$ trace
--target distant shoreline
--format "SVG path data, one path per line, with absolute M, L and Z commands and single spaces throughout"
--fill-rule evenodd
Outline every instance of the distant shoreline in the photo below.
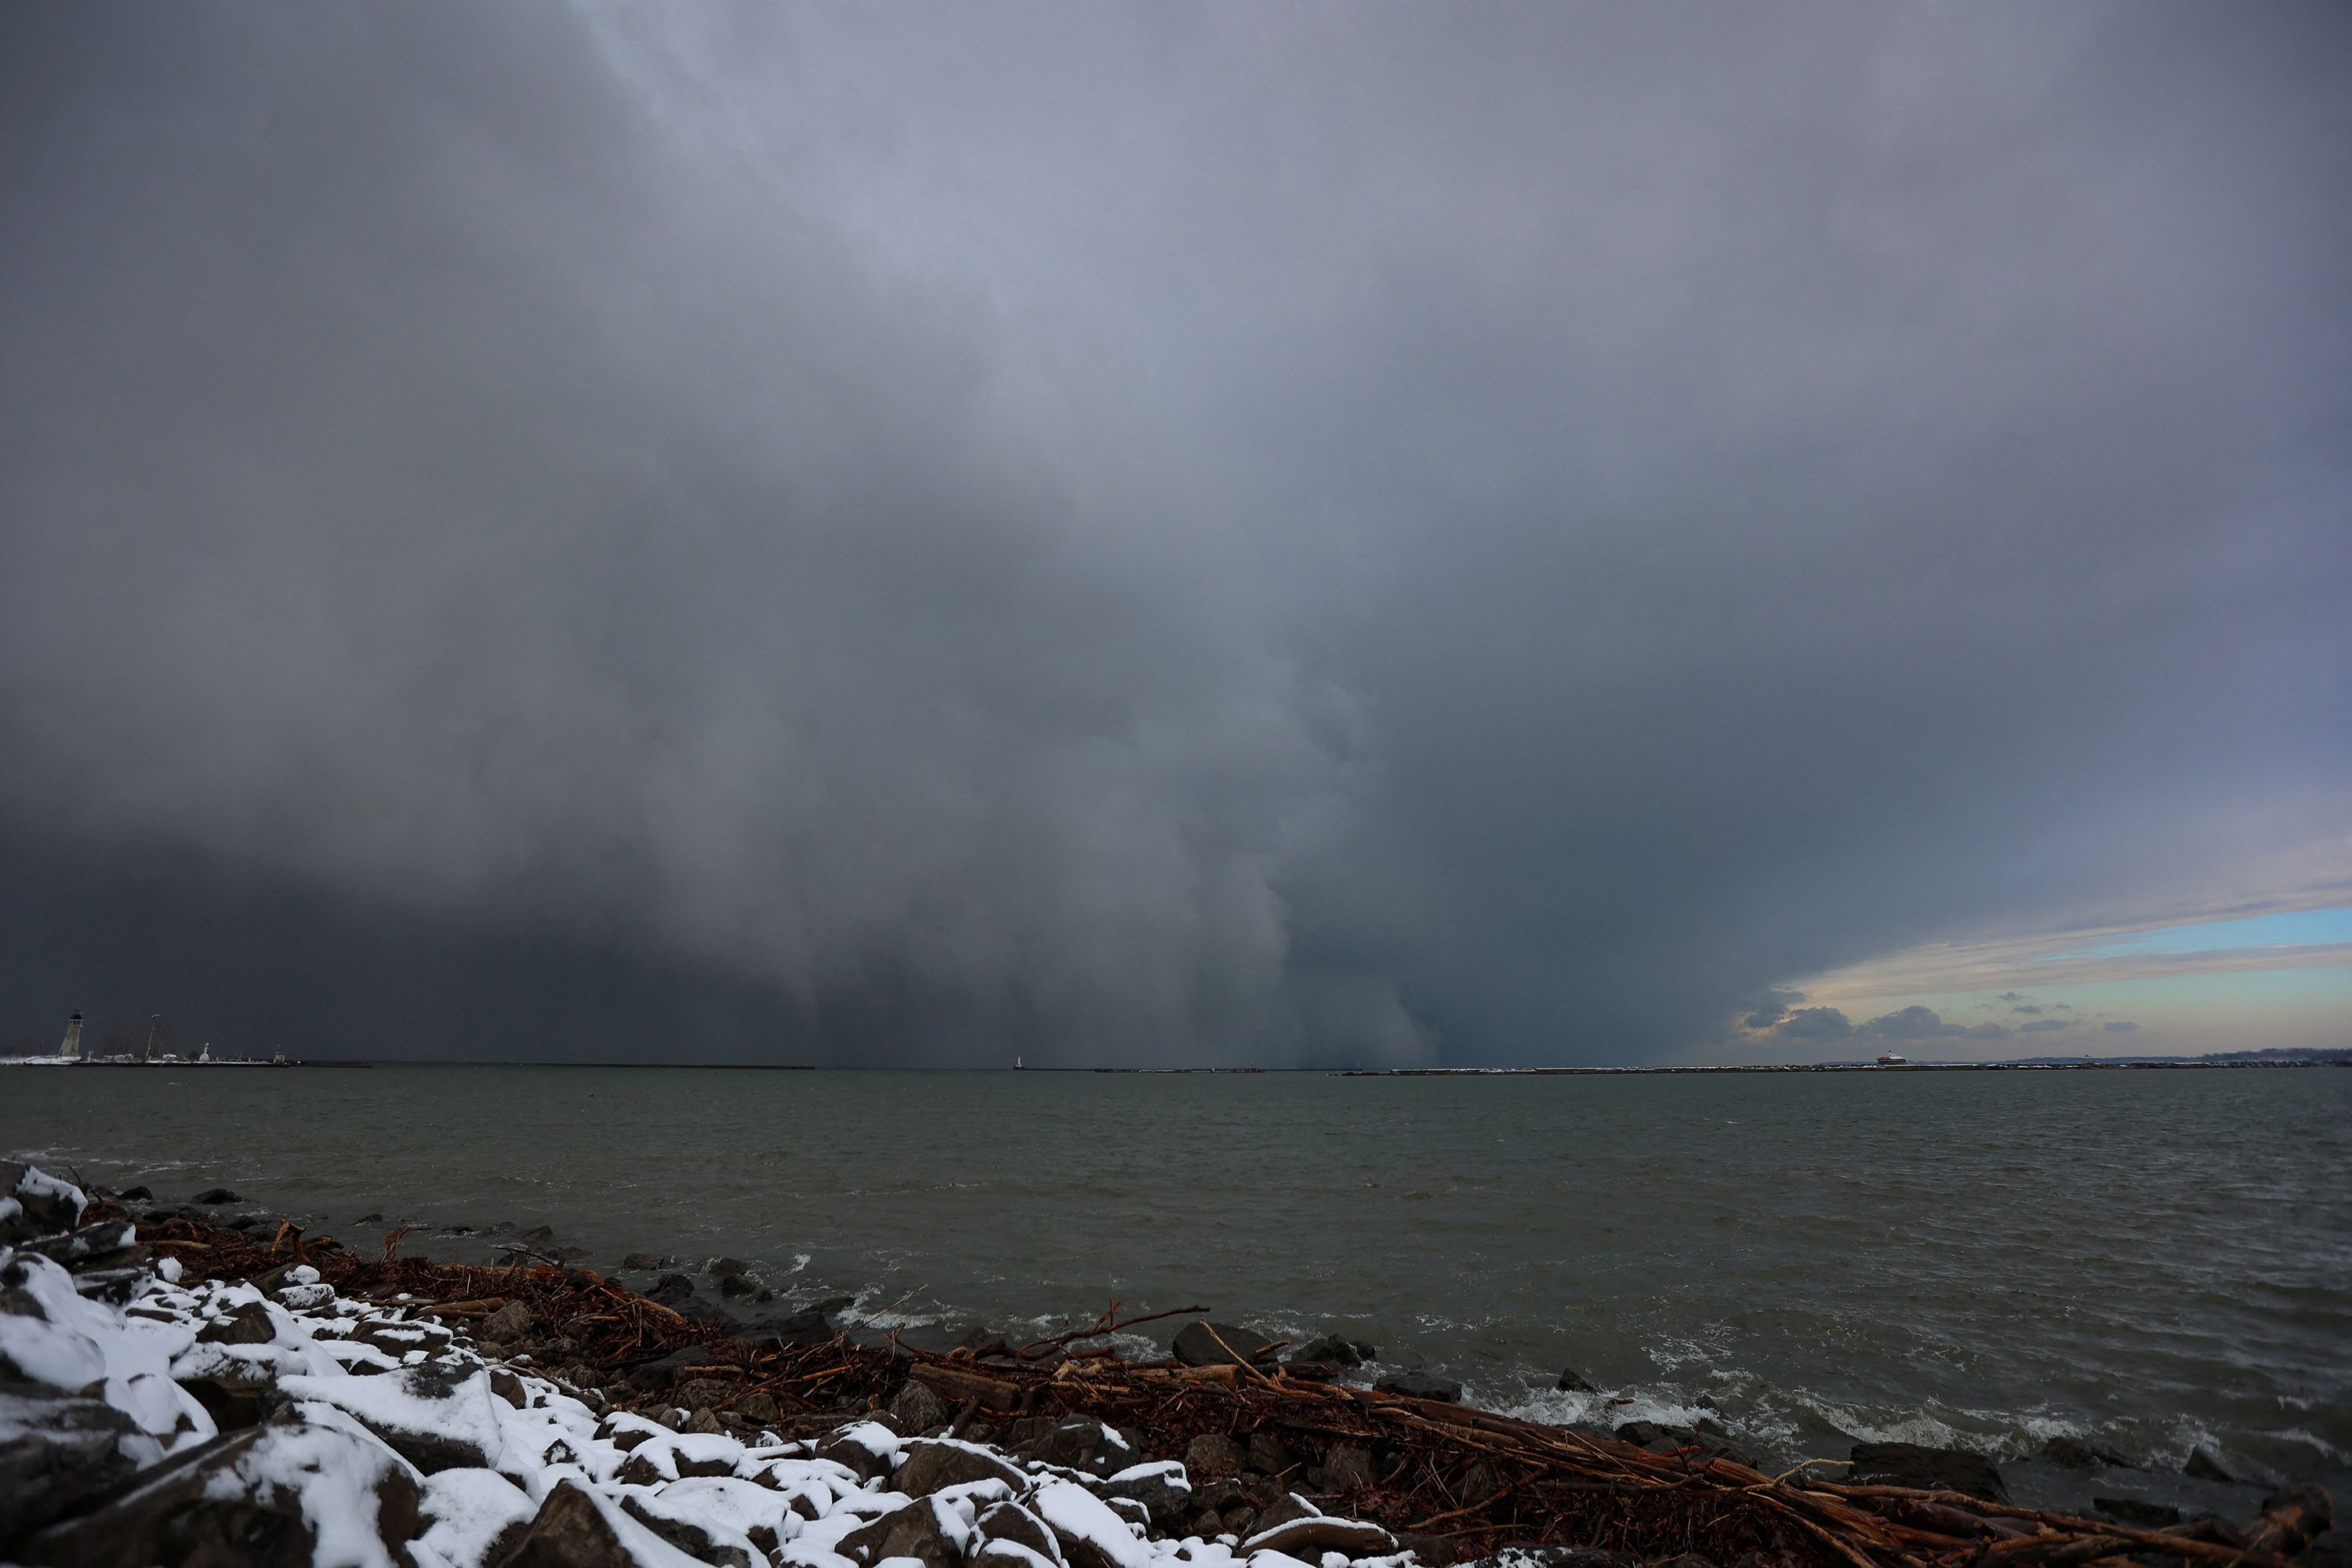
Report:
M 872 1067 L 792 1063 L 394 1060 L 382 1065 L 400 1067 L 503 1067 L 646 1070 L 871 1072 L 875 1071 L 1073 1073 L 1136 1076 L 1318 1076 L 1346 1078 L 1472 1078 L 1539 1076 L 1710 1076 L 1766 1074 L 2064 1071 L 2137 1069 L 2262 1069 L 2352 1067 L 2352 1052 L 2343 1054 L 2267 1059 L 2163 1058 L 2027 1059 L 1989 1062 L 1842 1062 L 1665 1066 L 1488 1067 L 1436 1068 L 1219 1067 L 1172 1068 L 1084 1066 L 1024 1068 L 983 1067 Z M 0 1067 L 99 1068 L 163 1069 L 234 1068 L 362 1069 L 380 1066 L 376 1061 L 352 1058 L 310 1058 L 272 1062 L 238 1059 L 147 1061 L 47 1057 L 0 1058 Z

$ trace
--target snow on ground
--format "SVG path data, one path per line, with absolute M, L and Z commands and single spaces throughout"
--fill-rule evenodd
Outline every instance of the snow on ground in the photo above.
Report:
M 1153 1533 L 1136 1495 L 1190 1491 L 1181 1463 L 1132 1463 L 1108 1479 L 945 1438 L 905 1438 L 879 1421 L 856 1422 L 814 1442 L 684 1431 L 638 1414 L 605 1412 L 525 1366 L 502 1366 L 404 1306 L 341 1298 L 307 1267 L 289 1270 L 275 1290 L 190 1278 L 173 1261 L 123 1268 L 130 1238 L 105 1235 L 112 1258 L 76 1241 L 83 1194 L 36 1170 L 0 1166 L 0 1381 L 13 1385 L 0 1403 L 0 1562 L 186 1561 L 201 1540 L 242 1542 L 253 1558 L 337 1568 L 482 1568 L 518 1560 L 765 1568 L 1408 1568 L 1412 1559 L 1375 1526 L 1328 1520 L 1297 1499 L 1289 1523 L 1241 1541 Z

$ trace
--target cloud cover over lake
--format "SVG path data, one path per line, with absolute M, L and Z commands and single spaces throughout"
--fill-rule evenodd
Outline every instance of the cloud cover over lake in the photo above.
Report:
M 327 5 L 9 13 L 0 33 L 0 835 L 9 1028 L 101 1007 L 376 1054 L 1261 1062 L 1639 1060 L 1725 1035 L 1788 980 L 1931 942 L 2313 902 L 2352 877 L 2352 26 L 2338 8 L 1242 10 L 1025 6 L 978 11 Z

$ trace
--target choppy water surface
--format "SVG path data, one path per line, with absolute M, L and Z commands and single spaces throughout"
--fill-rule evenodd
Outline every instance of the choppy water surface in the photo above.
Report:
M 1137 1311 L 1202 1301 L 1250 1326 L 1301 1336 L 1328 1328 L 1378 1344 L 1383 1362 L 1456 1375 L 1477 1404 L 1554 1419 L 1697 1418 L 1704 1395 L 1749 1444 L 1780 1459 L 1841 1455 L 1856 1436 L 1962 1444 L 2016 1459 L 2070 1432 L 2141 1459 L 2149 1468 L 2084 1478 L 2032 1462 L 2011 1468 L 2021 1496 L 2078 1503 L 2094 1489 L 2245 1510 L 2245 1500 L 2177 1477 L 2192 1445 L 2257 1478 L 2352 1479 L 2352 1070 L 1474 1079 L 387 1068 L 361 1071 L 9 1070 L 0 1076 L 0 1147 L 74 1162 L 87 1178 L 180 1199 L 218 1182 L 372 1248 L 381 1228 L 350 1224 L 370 1209 L 419 1226 L 408 1247 L 446 1259 L 484 1256 L 488 1243 L 434 1226 L 545 1224 L 607 1266 L 628 1251 L 742 1258 L 789 1300 L 840 1293 L 919 1340 L 1090 1315 L 1114 1298 Z M 1552 1392 L 1563 1365 L 1603 1387 L 1600 1396 Z

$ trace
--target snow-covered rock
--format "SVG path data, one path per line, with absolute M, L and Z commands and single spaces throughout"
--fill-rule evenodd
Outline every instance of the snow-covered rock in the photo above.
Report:
M 1192 1491 L 1182 1464 L 1140 1461 L 1125 1436 L 1093 1422 L 1059 1422 L 1026 1462 L 996 1447 L 942 1437 L 905 1439 L 878 1421 L 854 1421 L 812 1445 L 684 1430 L 624 1410 L 600 1414 L 564 1385 L 391 1304 L 341 1298 L 306 1265 L 251 1285 L 193 1278 L 170 1259 L 139 1265 L 121 1285 L 93 1294 L 89 1274 L 131 1244 L 112 1225 L 79 1226 L 90 1205 L 73 1186 L 24 1166 L 0 1167 L 0 1562 L 100 1567 L 226 1562 L 355 1568 L 1331 1568 L 1394 1548 L 1376 1527 L 1317 1516 L 1264 1530 L 1244 1545 L 1153 1534 L 1182 1514 Z M 501 1335 L 529 1327 L 529 1312 L 501 1310 L 483 1325 Z M 1410 1558 L 1386 1554 L 1361 1568 L 1404 1568 Z

